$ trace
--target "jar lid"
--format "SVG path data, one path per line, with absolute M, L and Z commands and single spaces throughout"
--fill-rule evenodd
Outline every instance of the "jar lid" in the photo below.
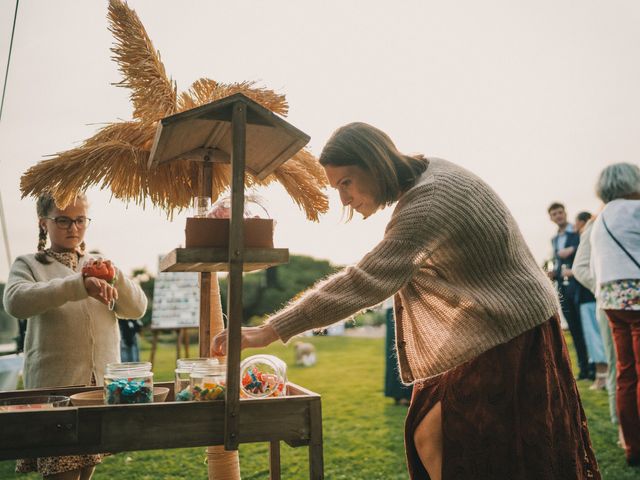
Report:
M 144 374 L 152 374 L 152 366 L 151 362 L 123 362 L 121 363 L 110 363 L 106 365 L 106 374 L 110 374 L 128 376 L 132 376 Z
M 193 377 L 214 376 L 226 375 L 226 365 L 217 363 L 207 363 L 203 364 L 198 364 L 194 365 L 191 371 L 191 374 Z
M 214 364 L 216 365 L 220 363 L 217 358 L 181 358 L 177 359 L 176 366 L 181 369 L 192 369 L 194 366 L 204 364 Z

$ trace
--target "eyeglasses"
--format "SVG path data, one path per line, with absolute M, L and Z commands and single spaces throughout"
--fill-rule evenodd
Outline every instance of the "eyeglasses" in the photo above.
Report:
M 55 218 L 49 217 L 45 217 L 46 219 L 53 220 L 58 228 L 68 230 L 75 222 L 77 229 L 82 229 L 87 228 L 91 221 L 91 219 L 87 217 L 81 216 L 74 219 L 64 216 L 60 216 Z

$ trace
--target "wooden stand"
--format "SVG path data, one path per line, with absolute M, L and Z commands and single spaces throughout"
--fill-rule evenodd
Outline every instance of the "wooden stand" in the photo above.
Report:
M 240 443 L 270 442 L 270 479 L 280 479 L 280 441 L 294 447 L 309 446 L 309 479 L 323 480 L 323 458 L 321 400 L 319 395 L 294 384 L 287 384 L 287 396 L 256 400 L 239 398 L 240 378 L 240 336 L 242 316 L 242 273 L 288 261 L 287 249 L 245 249 L 243 241 L 244 177 L 246 168 L 259 178 L 264 178 L 308 143 L 309 137 L 241 93 L 164 119 L 158 127 L 149 166 L 166 161 L 203 161 L 201 185 L 211 189 L 211 162 L 230 160 L 232 169 L 230 239 L 228 249 L 176 249 L 161 261 L 161 271 L 201 271 L 200 356 L 208 356 L 210 340 L 211 272 L 228 271 L 228 334 L 227 389 L 224 401 L 196 402 L 173 402 L 173 383 L 160 384 L 172 388 L 167 403 L 159 404 L 76 407 L 36 411 L 0 413 L 0 459 L 200 446 L 224 445 L 227 450 L 236 450 Z M 71 387 L 0 393 L 0 397 L 51 394 L 68 395 L 97 387 Z M 124 425 L 136 435 L 122 435 Z

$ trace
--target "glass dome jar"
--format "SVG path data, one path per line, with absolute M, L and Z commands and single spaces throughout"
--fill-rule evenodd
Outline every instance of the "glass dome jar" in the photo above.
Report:
M 245 195 L 243 218 L 272 218 L 264 205 L 264 199 L 256 195 L 250 194 Z M 231 196 L 227 196 L 220 199 L 212 205 L 206 216 L 210 218 L 230 218 L 231 214 Z
M 190 376 L 194 367 L 202 365 L 214 364 L 218 365 L 218 360 L 214 358 L 183 358 L 177 360 L 176 364 L 174 386 L 174 396 L 176 401 L 188 401 L 192 399 L 190 384 Z
M 126 362 L 107 364 L 104 379 L 104 398 L 105 404 L 127 404 L 150 403 L 153 401 L 153 379 L 152 364 L 149 362 Z
M 254 398 L 277 397 L 286 395 L 287 369 L 286 363 L 279 358 L 272 355 L 266 355 L 262 354 L 252 356 L 245 359 L 240 366 L 241 383 L 240 396 L 246 398 Z
M 202 401 L 224 399 L 224 395 L 226 390 L 226 365 L 220 364 L 211 363 L 207 364 L 200 364 L 193 367 L 190 377 L 191 378 L 190 385 L 192 400 L 197 401 Z

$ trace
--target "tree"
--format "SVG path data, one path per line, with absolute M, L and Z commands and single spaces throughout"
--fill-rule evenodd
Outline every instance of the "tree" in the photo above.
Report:
M 243 280 L 243 319 L 246 324 L 253 317 L 261 317 L 275 312 L 296 296 L 313 285 L 318 280 L 337 271 L 340 267 L 332 265 L 328 260 L 318 260 L 309 256 L 291 255 L 288 264 L 272 267 L 264 271 L 256 272 L 244 275 Z M 219 281 L 223 307 L 226 311 L 227 281 L 225 277 Z

